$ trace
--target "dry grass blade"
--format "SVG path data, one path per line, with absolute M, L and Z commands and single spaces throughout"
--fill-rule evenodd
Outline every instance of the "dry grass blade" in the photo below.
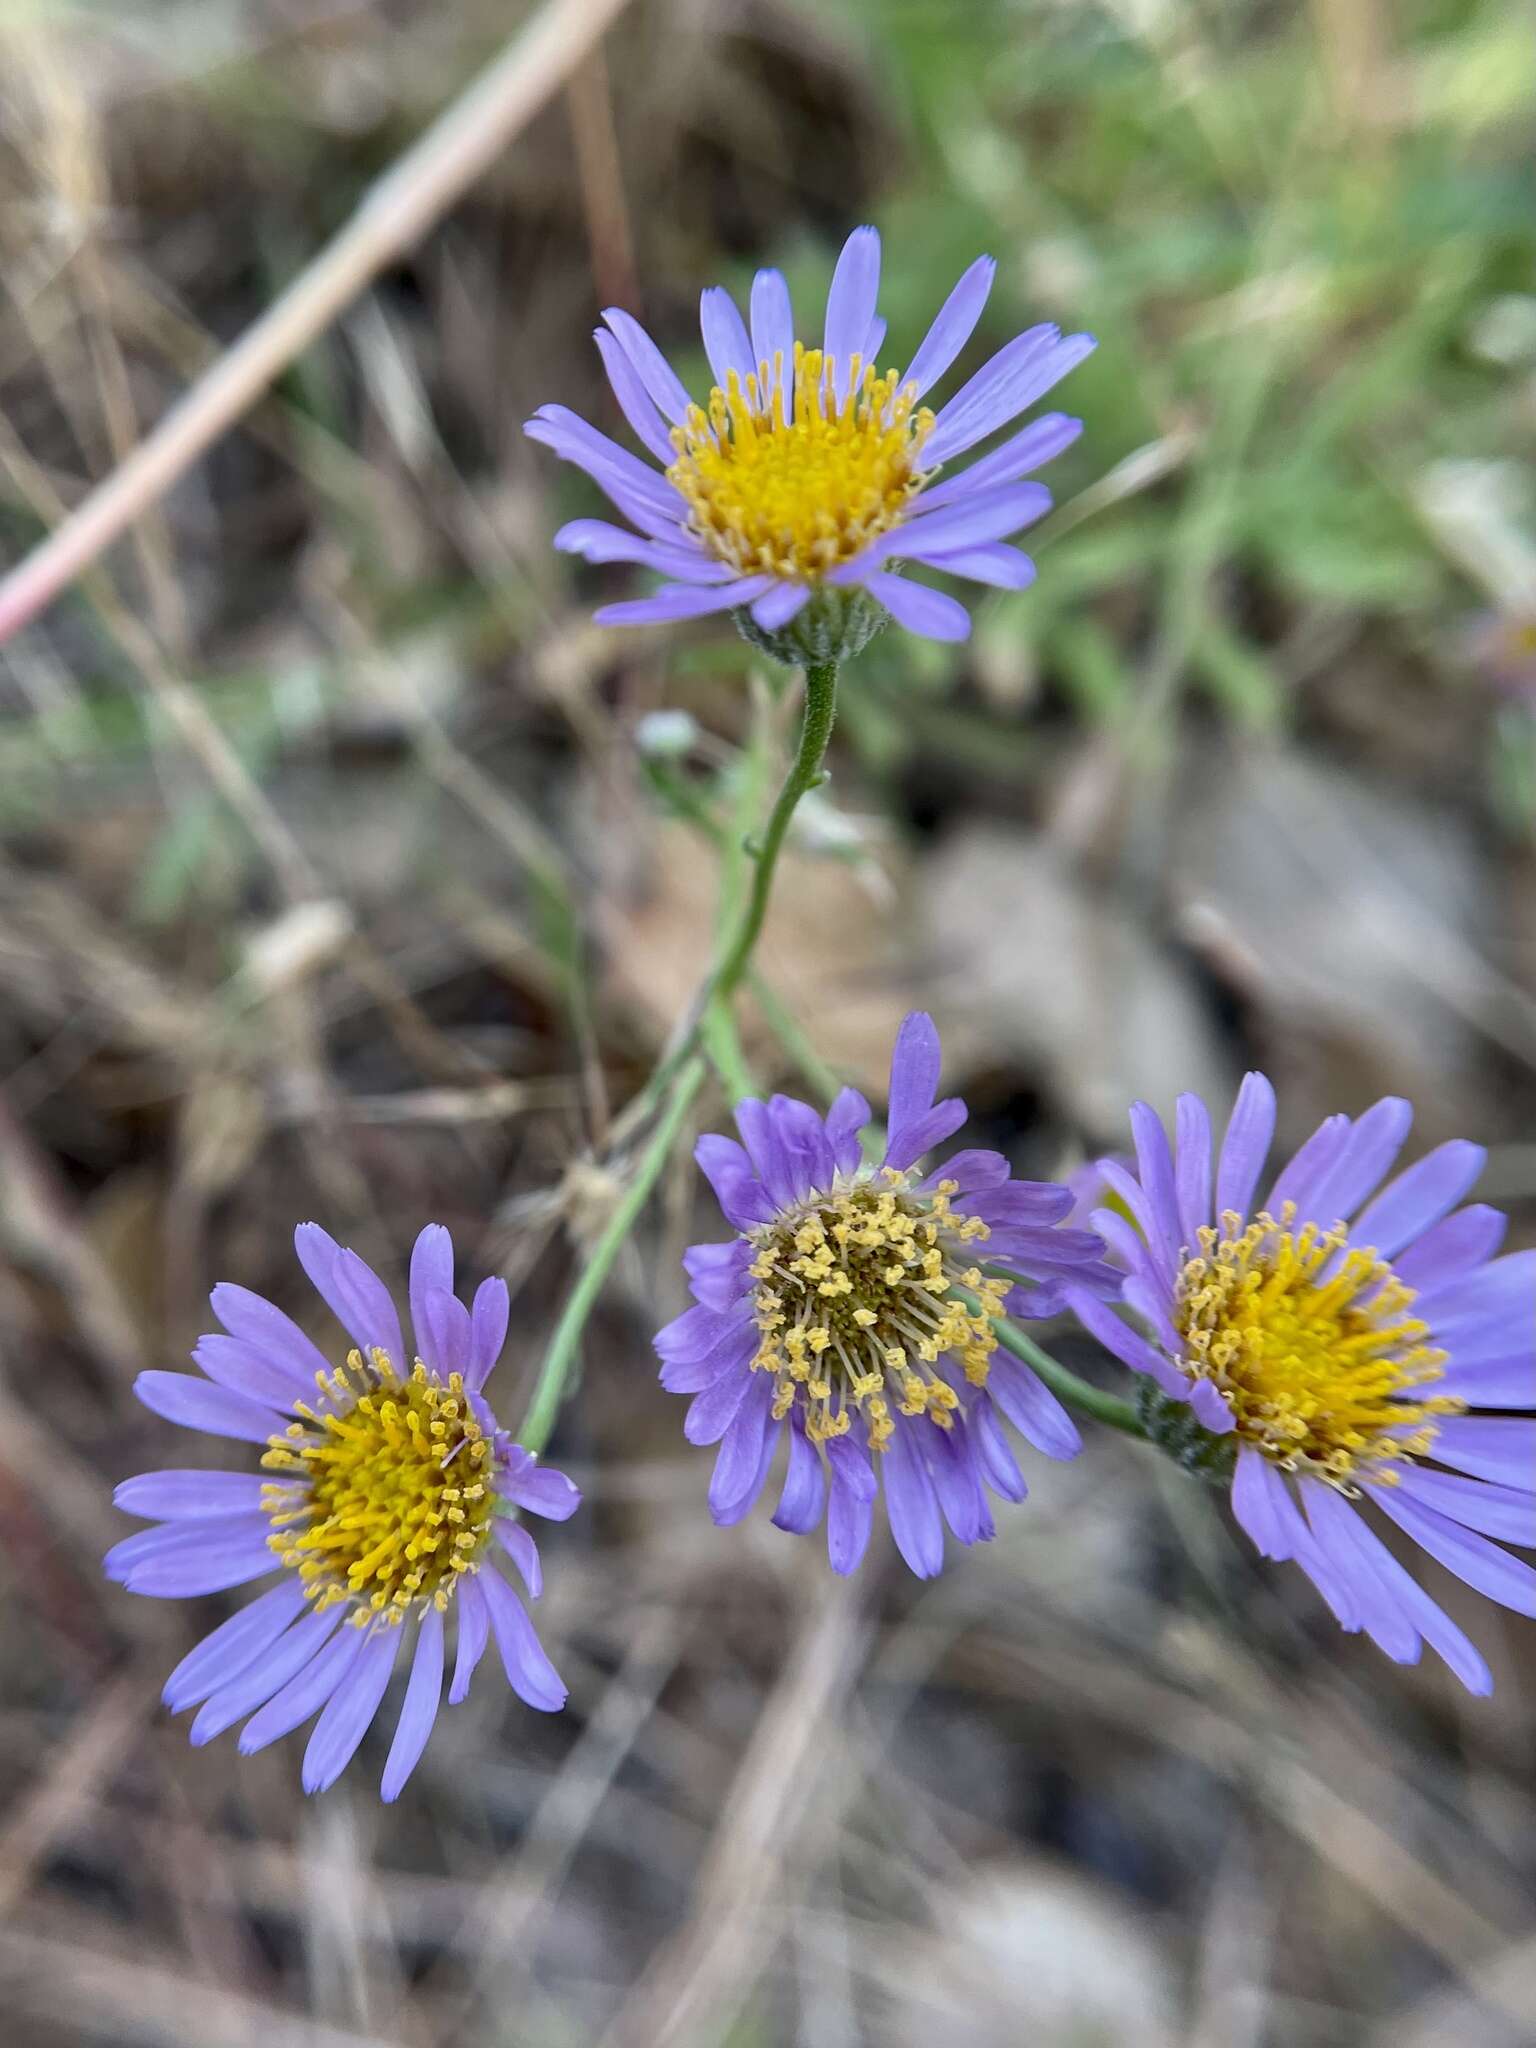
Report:
M 94 561 L 222 435 L 388 263 L 407 250 L 487 167 L 510 140 L 569 76 L 628 0 L 551 0 L 459 101 L 369 192 L 349 224 L 244 336 L 213 367 L 152 434 L 68 519 L 0 584 L 0 644 L 20 629 Z

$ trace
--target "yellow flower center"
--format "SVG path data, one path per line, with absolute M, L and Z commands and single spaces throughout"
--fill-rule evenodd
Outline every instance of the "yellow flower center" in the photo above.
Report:
M 1424 1345 L 1428 1325 L 1408 1313 L 1416 1296 L 1371 1249 L 1349 1248 L 1345 1225 L 1324 1230 L 1311 1223 L 1294 1230 L 1295 1205 L 1285 1204 L 1279 1220 L 1264 1212 L 1245 1227 L 1232 1211 L 1199 1232 L 1199 1250 L 1187 1258 L 1178 1277 L 1174 1318 L 1183 1346 L 1183 1369 L 1218 1386 L 1233 1414 L 1236 1434 L 1287 1471 L 1303 1472 L 1345 1488 L 1358 1476 L 1378 1485 L 1395 1483 L 1394 1465 L 1427 1452 L 1438 1430 L 1436 1418 L 1466 1405 L 1446 1397 L 1402 1398 L 1440 1379 L 1446 1354 Z
M 418 1361 L 408 1378 L 400 1377 L 387 1354 L 375 1348 L 368 1360 L 353 1350 L 344 1369 L 318 1381 L 325 1404 L 317 1411 L 301 1405 L 286 1434 L 273 1437 L 261 1463 L 279 1476 L 265 1491 L 262 1503 L 272 1523 L 271 1548 L 297 1571 L 317 1610 L 350 1600 L 360 1626 L 377 1618 L 394 1626 L 429 1604 L 444 1610 L 459 1575 L 476 1569 L 491 1532 L 495 1495 L 488 1478 L 493 1450 L 470 1405 L 459 1373 L 442 1384 Z
M 808 1434 L 815 1443 L 849 1432 L 855 1409 L 863 1416 L 872 1448 L 883 1449 L 895 1430 L 890 1400 L 904 1417 L 928 1416 L 943 1429 L 951 1427 L 960 1396 L 936 1368 L 941 1357 L 956 1356 L 971 1384 L 985 1385 L 1008 1281 L 984 1276 L 967 1249 L 991 1233 L 979 1218 L 954 1216 L 949 1206 L 958 1184 L 945 1180 L 931 1193 L 915 1190 L 907 1175 L 886 1167 L 878 1179 L 863 1178 L 820 1195 L 749 1233 L 759 1251 L 750 1269 L 759 1286 L 753 1301 L 761 1341 L 751 1367 L 775 1375 L 774 1415 L 782 1418 L 803 1394 Z M 959 1286 L 981 1297 L 979 1313 L 954 1294 Z
M 902 520 L 909 504 L 936 472 L 921 472 L 917 461 L 935 415 L 917 407 L 912 388 L 898 389 L 899 372 L 880 374 L 854 357 L 846 381 L 829 358 L 794 344 L 792 418 L 786 415 L 783 355 L 742 380 L 732 371 L 726 389 L 713 388 L 706 407 L 693 406 L 671 435 L 679 457 L 665 473 L 692 509 L 688 526 L 710 553 L 747 576 L 761 573 L 813 584 Z

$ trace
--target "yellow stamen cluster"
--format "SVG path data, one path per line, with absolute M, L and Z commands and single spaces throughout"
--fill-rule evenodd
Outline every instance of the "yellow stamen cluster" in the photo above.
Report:
M 952 1426 L 960 1395 L 936 1368 L 941 1358 L 955 1356 L 971 1384 L 985 1385 L 1008 1281 L 985 1276 L 968 1249 L 990 1235 L 985 1223 L 950 1211 L 957 1184 L 947 1180 L 928 1193 L 913 1188 L 907 1175 L 886 1167 L 879 1176 L 842 1183 L 751 1232 L 758 1253 L 749 1270 L 758 1284 L 753 1306 L 761 1341 L 751 1367 L 775 1375 L 774 1415 L 781 1418 L 802 1401 L 809 1437 L 819 1443 L 850 1431 L 855 1410 L 863 1417 L 871 1447 L 883 1450 L 896 1429 L 891 1400 L 902 1417 L 927 1417 L 944 1429 Z M 975 1313 L 956 1294 L 957 1285 L 981 1298 Z
M 1408 1313 L 1416 1296 L 1371 1249 L 1349 1248 L 1346 1226 L 1295 1228 L 1295 1205 L 1285 1204 L 1278 1220 L 1263 1212 L 1245 1227 L 1234 1212 L 1199 1230 L 1199 1249 L 1185 1260 L 1177 1282 L 1175 1316 L 1186 1372 L 1215 1383 L 1233 1412 L 1236 1434 L 1285 1470 L 1304 1473 L 1348 1490 L 1359 1477 L 1378 1485 L 1396 1482 L 1395 1465 L 1427 1452 L 1438 1429 L 1436 1418 L 1466 1405 L 1449 1397 L 1401 1398 L 1440 1379 L 1446 1354 L 1426 1346 L 1427 1324 Z
M 344 1370 L 316 1377 L 321 1399 L 315 1408 L 301 1404 L 286 1434 L 273 1437 L 261 1463 L 279 1477 L 264 1491 L 263 1506 L 272 1523 L 271 1549 L 298 1573 L 318 1611 L 346 1600 L 355 1606 L 354 1623 L 399 1625 L 412 1611 L 445 1610 L 458 1577 L 477 1568 L 491 1531 L 496 1496 L 489 1482 L 492 1447 L 471 1409 L 460 1374 L 439 1383 L 418 1360 L 408 1378 L 400 1376 L 387 1354 L 375 1348 L 367 1360 L 353 1350 Z
M 843 376 L 831 359 L 796 342 L 792 367 L 792 404 L 787 408 L 783 354 L 742 380 L 732 371 L 726 389 L 713 388 L 706 407 L 693 406 L 671 435 L 678 457 L 666 474 L 691 507 L 690 528 L 710 552 L 745 575 L 760 574 L 814 583 L 901 521 L 910 502 L 931 478 L 917 464 L 935 415 L 917 406 L 913 387 L 900 388 L 896 370 L 880 375 L 855 355 Z

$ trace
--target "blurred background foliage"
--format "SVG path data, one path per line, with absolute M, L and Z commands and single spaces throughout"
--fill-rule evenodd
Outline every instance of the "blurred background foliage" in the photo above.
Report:
M 399 1812 L 378 1811 L 367 1778 L 305 1809 L 292 1757 L 192 1751 L 152 1705 L 159 1676 L 203 1622 L 99 1584 L 112 1481 L 167 1457 L 163 1429 L 130 1400 L 133 1371 L 186 1355 L 213 1279 L 239 1278 L 305 1315 L 287 1232 L 312 1213 L 393 1273 L 428 1215 L 516 1291 L 505 1415 L 627 1166 L 620 1115 L 704 966 L 721 870 L 765 798 L 789 711 L 728 626 L 606 635 L 587 614 L 639 579 L 554 557 L 547 537 L 596 495 L 520 436 L 534 405 L 557 398 L 618 429 L 586 334 L 606 303 L 638 311 L 698 386 L 697 288 L 780 262 L 810 332 L 840 235 L 878 222 L 896 357 L 979 249 L 1001 265 L 974 359 L 1038 318 L 1095 331 L 1101 346 L 1054 400 L 1087 423 L 1052 482 L 1035 589 L 982 600 L 965 649 L 883 635 L 847 676 L 834 782 L 804 817 L 763 953 L 748 1050 L 765 1082 L 879 1089 L 893 1021 L 924 1000 L 991 1138 L 1040 1174 L 1122 1141 L 1125 1102 L 1271 1070 L 1291 1135 L 1389 1089 L 1415 1097 L 1423 1144 L 1458 1131 L 1490 1145 L 1487 1195 L 1536 1228 L 1536 35 L 1515 0 L 639 0 L 498 165 L 48 617 L 0 653 L 0 1719 L 0 1991 L 9 2043 L 926 2043 L 1237 2047 L 1535 2041 L 1530 1631 L 1491 1609 L 1470 1617 L 1500 1681 L 1487 1706 L 1337 1635 L 1303 1590 L 1238 1547 L 1212 1500 L 1131 1444 L 1099 1443 L 929 1589 L 876 1562 L 852 1590 L 767 1526 L 709 1534 L 703 1468 L 650 1375 L 649 1332 L 672 1311 L 696 1192 L 685 1160 L 607 1298 L 557 1448 L 596 1503 L 553 1544 L 543 1627 L 574 1701 L 552 1725 L 486 1695 L 448 1718 Z M 6 0 L 0 21 L 0 545 L 10 562 L 85 492 L 300 269 L 519 18 L 491 0 Z

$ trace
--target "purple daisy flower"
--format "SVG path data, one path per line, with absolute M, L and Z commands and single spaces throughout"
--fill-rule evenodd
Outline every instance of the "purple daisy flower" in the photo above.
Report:
M 1057 413 L 1043 417 L 958 474 L 950 466 L 1031 406 L 1094 348 L 1093 338 L 1036 325 L 1000 349 L 936 412 L 920 403 L 964 349 L 983 311 L 997 266 L 980 257 L 961 276 L 905 370 L 877 368 L 887 325 L 876 311 L 881 257 L 878 231 L 865 225 L 849 236 L 832 275 L 820 348 L 796 341 L 788 285 L 776 269 L 757 272 L 746 321 L 723 287 L 703 292 L 700 325 L 714 383 L 703 404 L 695 403 L 653 341 L 628 313 L 609 308 L 595 337 L 619 408 L 661 474 L 559 404 L 542 406 L 525 430 L 591 476 L 638 533 L 597 519 L 576 519 L 556 533 L 555 546 L 595 561 L 636 562 L 669 578 L 652 597 L 603 607 L 595 618 L 616 625 L 671 621 L 734 609 L 781 659 L 829 660 L 854 652 L 887 614 L 915 633 L 950 642 L 967 637 L 969 616 L 958 601 L 898 573 L 899 562 L 928 566 L 987 585 L 1022 590 L 1036 573 L 1030 559 L 1006 542 L 1050 508 L 1050 492 L 1026 478 L 1075 440 L 1082 422 Z
M 656 1336 L 663 1386 L 693 1396 L 683 1431 L 693 1444 L 720 1443 L 708 1500 L 717 1525 L 738 1523 L 759 1498 L 781 1439 L 788 1440 L 788 1464 L 774 1524 L 796 1534 L 818 1527 L 829 1492 L 828 1549 L 834 1571 L 853 1572 L 867 1548 L 881 1472 L 891 1528 L 902 1557 L 921 1578 L 942 1568 L 945 1524 L 966 1545 L 995 1533 L 984 1487 L 1013 1502 L 1027 1487 L 998 1419 L 999 1412 L 1048 1457 L 1072 1458 L 1081 1444 L 1071 1418 L 1031 1369 L 998 1349 L 994 1318 L 1055 1314 L 1070 1278 L 1086 1291 L 1117 1292 L 1121 1276 L 1106 1265 L 1096 1235 L 1058 1228 L 1073 1199 L 1063 1186 L 1014 1180 L 1002 1154 L 965 1150 L 923 1177 L 917 1162 L 966 1121 L 961 1100 L 935 1101 L 941 1050 L 932 1018 L 915 1012 L 903 1021 L 892 1058 L 887 1142 L 881 1166 L 865 1164 L 859 1136 L 872 1117 L 865 1099 L 845 1088 L 826 1115 L 784 1096 L 742 1102 L 735 1113 L 744 1146 L 720 1135 L 701 1138 L 695 1155 L 737 1237 L 691 1248 L 683 1260 L 697 1302 Z
M 481 1391 L 506 1339 L 509 1293 L 500 1278 L 482 1281 L 468 1310 L 455 1295 L 450 1232 L 430 1224 L 415 1243 L 408 1280 L 415 1362 L 387 1287 L 362 1259 L 309 1222 L 296 1230 L 296 1250 L 308 1278 L 356 1345 L 338 1367 L 275 1305 L 236 1284 L 217 1285 L 210 1302 L 225 1332 L 202 1337 L 193 1355 L 205 1379 L 162 1370 L 140 1374 L 134 1391 L 154 1413 L 183 1426 L 266 1446 L 262 1474 L 179 1469 L 142 1474 L 117 1488 L 116 1505 L 159 1524 L 116 1545 L 105 1560 L 108 1575 L 134 1592 L 165 1598 L 221 1592 L 284 1567 L 282 1581 L 215 1629 L 171 1673 L 162 1696 L 173 1712 L 201 1703 L 189 1735 L 200 1745 L 248 1715 L 238 1746 L 249 1755 L 319 1714 L 302 1762 L 305 1791 L 322 1792 L 341 1774 L 376 1715 L 408 1624 L 415 1628 L 409 1679 L 383 1777 L 383 1798 L 395 1800 L 427 1744 L 441 1701 L 446 1616 L 458 1606 L 457 1655 L 448 1701 L 458 1703 L 492 1634 L 512 1687 L 530 1707 L 556 1712 L 567 1697 L 518 1597 L 494 1565 L 500 1550 L 515 1564 L 532 1599 L 542 1590 L 538 1550 L 514 1510 L 564 1521 L 581 1502 L 575 1485 L 501 1432 Z
M 1264 1556 L 1297 1561 L 1347 1630 L 1364 1630 L 1396 1662 L 1415 1662 L 1426 1641 L 1473 1693 L 1492 1690 L 1485 1660 L 1388 1550 L 1360 1510 L 1368 1502 L 1422 1549 L 1479 1592 L 1526 1615 L 1536 1613 L 1536 1572 L 1499 1545 L 1536 1546 L 1536 1365 L 1536 1250 L 1498 1257 L 1506 1218 L 1482 1204 L 1458 1208 L 1482 1169 L 1484 1150 L 1464 1141 L 1445 1142 L 1380 1188 L 1409 1133 L 1411 1105 L 1388 1097 L 1357 1118 L 1330 1116 L 1254 1201 L 1275 1127 L 1275 1092 L 1262 1074 L 1247 1075 L 1216 1154 L 1206 1106 L 1191 1094 L 1179 1098 L 1174 1143 L 1145 1103 L 1132 1108 L 1135 1172 L 1105 1160 L 1100 1172 L 1133 1219 L 1103 1208 L 1092 1219 L 1127 1270 L 1123 1300 L 1148 1331 L 1144 1338 L 1085 1291 L 1071 1290 L 1071 1306 L 1088 1329 L 1127 1365 L 1145 1375 L 1143 1407 L 1151 1435 L 1208 1469 L 1229 1473 L 1233 1513 Z

